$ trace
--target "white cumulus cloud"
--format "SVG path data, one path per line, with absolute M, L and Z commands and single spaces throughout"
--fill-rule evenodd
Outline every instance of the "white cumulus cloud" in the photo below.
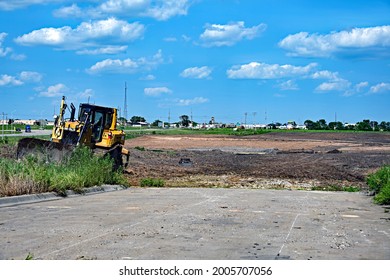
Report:
M 365 50 L 376 49 L 376 51 L 383 50 L 388 52 L 390 45 L 390 25 L 380 26 L 364 28 L 355 28 L 349 31 L 332 32 L 324 35 L 318 34 L 310 34 L 306 32 L 302 32 L 295 34 L 289 35 L 278 43 L 280 47 L 287 50 L 289 55 L 295 56 L 314 57 L 329 57 L 335 54 L 345 52 L 350 52 L 354 50 Z
M 326 80 L 328 81 L 322 83 L 318 86 L 316 87 L 315 91 L 317 92 L 338 91 L 345 91 L 353 92 L 350 90 L 352 83 L 347 80 L 340 77 L 338 72 L 333 72 L 326 70 L 322 70 L 316 72 L 311 75 L 311 78 L 315 79 L 319 79 Z
M 315 89 L 317 92 L 336 91 L 345 91 L 349 89 L 351 85 L 351 84 L 348 80 L 342 79 L 337 80 L 328 82 L 325 82 L 321 84 Z
M 71 6 L 63 7 L 53 12 L 54 16 L 59 17 L 64 17 L 62 18 L 71 17 L 75 17 L 77 18 L 82 17 L 84 16 L 84 12 L 77 4 L 73 3 Z
M 18 74 L 19 75 L 13 76 L 5 74 L 4 74 L 0 76 L 0 86 L 18 86 L 22 85 L 26 83 L 36 83 L 40 82 L 42 78 L 41 74 L 37 72 L 27 71 L 23 71 Z
M 311 63 L 306 66 L 296 66 L 287 64 L 285 65 L 274 64 L 270 64 L 255 62 L 250 63 L 241 65 L 237 65 L 227 70 L 227 74 L 228 78 L 233 79 L 273 79 L 286 78 L 307 75 L 318 65 L 315 63 Z
M 141 15 L 148 16 L 154 18 L 158 20 L 166 20 L 172 17 L 179 15 L 187 15 L 188 10 L 192 3 L 192 1 L 186 0 L 157 0 L 159 1 L 154 1 L 155 3 L 149 7 L 148 7 L 144 13 L 141 13 Z
M 166 87 L 153 87 L 151 88 L 145 88 L 144 90 L 144 94 L 148 96 L 151 96 L 156 97 L 161 95 L 162 94 L 169 94 L 173 91 Z
M 7 11 L 24 8 L 28 6 L 35 5 L 41 5 L 54 3 L 69 2 L 69 0 L 1 0 L 0 3 L 0 10 L 7 10 Z
M 58 17 L 78 17 L 82 18 L 86 17 L 91 18 L 101 18 L 109 15 L 122 16 L 133 16 L 150 17 L 159 20 L 167 20 L 170 18 L 175 16 L 186 15 L 190 6 L 192 5 L 193 1 L 191 0 L 156 0 L 152 1 L 148 0 L 108 0 L 104 1 L 86 1 L 91 3 L 87 6 L 81 7 L 73 3 L 72 5 L 64 7 L 54 11 L 54 15 Z
M 133 59 L 129 58 L 121 60 L 122 59 L 106 59 L 95 64 L 88 69 L 87 68 L 87 73 L 91 74 L 95 74 L 107 72 L 116 73 L 134 73 L 138 71 L 145 70 L 150 70 L 155 68 L 159 65 L 163 63 L 164 60 L 162 55 L 162 51 L 160 49 L 155 55 L 149 58 L 143 57 L 137 59 Z
M 39 96 L 46 97 L 56 97 L 65 95 L 68 91 L 69 93 L 69 88 L 63 84 L 62 83 L 58 83 L 58 84 L 51 86 L 50 86 L 45 90 L 40 92 L 39 95 Z
M 114 54 L 123 53 L 127 51 L 128 46 L 108 46 L 99 48 L 93 49 L 83 49 L 75 52 L 78 54 L 85 55 L 83 54 L 90 55 L 109 54 L 109 55 Z
M 337 72 L 333 72 L 326 70 L 320 70 L 322 71 L 318 71 L 312 74 L 312 78 L 315 79 L 324 79 L 335 80 L 339 78 L 339 74 Z
M 154 75 L 150 74 L 148 74 L 148 75 L 140 77 L 140 80 L 149 81 L 155 80 L 156 78 Z
M 369 83 L 367 82 L 362 82 L 358 83 L 356 86 L 355 84 L 355 88 L 356 92 L 362 92 L 364 88 L 368 87 L 369 85 Z
M 36 83 L 41 81 L 42 77 L 42 75 L 41 74 L 37 72 L 27 71 L 22 71 L 19 76 L 22 81 L 27 82 L 32 82 Z
M 212 69 L 210 67 L 206 66 L 201 66 L 203 67 L 194 67 L 188 68 L 182 71 L 180 75 L 181 77 L 188 78 L 201 79 L 205 79 L 210 78 L 210 74 L 212 73 Z
M 285 91 L 290 90 L 298 90 L 299 88 L 295 81 L 291 80 L 286 80 L 288 81 L 281 82 L 278 86 L 281 90 Z
M 131 23 L 113 18 L 109 18 L 105 20 L 87 22 L 83 22 L 75 28 L 68 26 L 57 28 L 43 28 L 18 37 L 15 40 L 18 44 L 30 46 L 31 45 L 46 45 L 53 46 L 64 49 L 79 49 L 85 46 L 106 46 L 108 42 L 130 42 L 143 37 L 145 26 L 137 22 Z
M 390 83 L 386 83 L 382 82 L 383 83 L 380 83 L 376 85 L 370 87 L 370 93 L 381 93 L 390 91 Z
M 86 89 L 83 91 L 78 93 L 78 98 L 84 99 L 87 98 L 87 99 L 93 96 L 94 94 L 94 90 L 92 89 L 88 89 L 90 88 Z
M 196 97 L 192 99 L 179 99 L 175 100 L 176 105 L 181 106 L 188 106 L 200 104 L 209 102 L 209 99 L 202 97 Z
M 8 47 L 3 47 L 3 43 L 5 39 L 8 34 L 3 32 L 1 33 L 0 34 L 0 57 L 4 57 L 10 53 L 11 51 L 12 53 L 12 49 Z
M 0 76 L 0 86 L 9 86 L 7 85 L 14 86 L 18 86 L 23 84 L 23 82 L 15 77 L 14 76 L 6 75 L 8 74 L 4 74 Z
M 266 24 L 260 24 L 252 27 L 246 28 L 243 20 L 238 22 L 233 22 L 225 25 L 219 24 L 207 24 L 204 32 L 200 36 L 201 45 L 208 47 L 212 47 L 231 46 L 244 39 L 251 40 L 260 35 L 266 28 Z

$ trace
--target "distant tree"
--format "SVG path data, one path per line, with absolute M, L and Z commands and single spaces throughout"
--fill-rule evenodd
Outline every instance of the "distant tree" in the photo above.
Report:
M 118 122 L 122 124 L 128 123 L 127 122 L 126 118 L 122 117 L 120 117 L 119 119 L 118 117 Z
M 390 131 L 390 122 L 388 122 L 382 121 L 378 126 L 380 130 L 385 131 Z
M 146 122 L 145 118 L 140 116 L 135 116 L 131 117 L 130 121 L 132 124 L 142 122 Z
M 356 125 L 356 130 L 363 131 L 371 131 L 373 130 L 370 124 L 370 120 L 363 120 L 362 122 L 358 122 Z
M 153 127 L 158 127 L 160 123 L 160 125 L 162 125 L 162 121 L 161 121 L 157 119 L 158 120 L 156 120 L 150 125 Z
M 276 129 L 276 124 L 272 123 L 268 124 L 266 127 L 269 129 Z
M 354 130 L 357 128 L 355 126 L 350 124 L 346 124 L 345 126 L 344 124 L 344 129 L 347 130 Z
M 181 117 L 180 115 L 181 124 L 182 126 L 187 127 L 189 126 L 190 122 L 189 117 L 186 115 L 182 115 Z
M 321 119 L 317 121 L 317 123 L 319 127 L 319 129 L 324 130 L 325 130 L 329 128 L 327 124 L 325 119 Z
M 341 122 L 331 122 L 328 124 L 328 128 L 331 130 L 343 130 L 344 128 L 343 123 Z
M 306 120 L 304 123 L 304 124 L 307 128 L 307 129 L 311 130 L 315 130 L 318 129 L 318 123 L 315 122 L 311 120 Z
M 370 125 L 372 129 L 372 130 L 377 131 L 379 131 L 379 125 L 377 121 L 372 121 L 371 120 Z

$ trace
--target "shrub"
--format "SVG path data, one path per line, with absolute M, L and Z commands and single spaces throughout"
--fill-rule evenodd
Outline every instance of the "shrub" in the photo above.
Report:
M 390 167 L 389 165 L 385 165 L 380 169 L 376 172 L 368 176 L 366 181 L 370 188 L 374 193 L 375 194 L 374 201 L 379 204 L 390 204 Z

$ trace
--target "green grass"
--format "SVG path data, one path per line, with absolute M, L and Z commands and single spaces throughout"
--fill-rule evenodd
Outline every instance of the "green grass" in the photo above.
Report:
M 157 178 L 145 178 L 140 181 L 140 186 L 143 187 L 164 187 L 165 183 L 165 181 L 161 179 Z
M 242 129 L 234 130 L 230 128 L 225 128 L 207 129 L 209 130 L 203 129 L 182 129 L 176 128 L 178 129 L 126 129 L 125 131 L 127 139 L 131 139 L 137 137 L 145 135 L 230 135 L 243 136 L 256 135 L 263 134 L 276 131 L 275 130 L 255 129 Z
M 9 145 L 16 145 L 20 139 L 28 137 L 31 138 L 35 138 L 39 139 L 48 140 L 50 139 L 51 135 L 38 135 L 36 136 L 5 136 L 3 140 L 1 136 L 0 137 L 0 146 Z
M 131 139 L 137 137 L 145 135 L 224 135 L 245 136 L 256 135 L 270 133 L 281 133 L 285 134 L 304 133 L 350 133 L 367 133 L 367 131 L 343 130 L 290 130 L 268 129 L 240 129 L 234 130 L 231 128 L 200 129 L 176 128 L 165 129 L 153 128 L 126 128 L 125 131 L 127 139 Z M 369 131 L 369 133 L 379 133 L 390 134 L 389 132 Z
M 329 186 L 322 186 L 312 187 L 311 190 L 326 191 L 333 191 L 338 192 L 336 191 L 345 192 L 359 192 L 361 189 L 359 187 L 349 186 L 344 186 L 333 185 Z
M 27 194 L 38 193 L 53 191 L 61 195 L 66 195 L 66 190 L 72 190 L 78 193 L 82 193 L 85 188 L 106 184 L 117 184 L 126 185 L 127 181 L 121 171 L 114 172 L 112 167 L 113 165 L 111 159 L 94 156 L 89 148 L 82 147 L 76 149 L 68 159 L 61 163 L 57 164 L 43 162 L 34 157 L 28 157 L 21 161 L 15 161 L 14 159 L 0 158 L 0 196 L 7 196 Z
M 366 181 L 370 188 L 374 193 L 375 194 L 374 198 L 374 202 L 378 204 L 386 204 L 386 205 L 390 204 L 390 165 L 385 165 L 380 169 L 376 172 L 368 176 Z

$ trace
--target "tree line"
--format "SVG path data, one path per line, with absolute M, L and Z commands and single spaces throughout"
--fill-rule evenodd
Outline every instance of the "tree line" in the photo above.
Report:
M 335 121 L 327 123 L 326 119 L 320 119 L 316 121 L 310 120 L 309 119 L 304 122 L 304 124 L 308 130 L 338 130 L 361 131 L 390 131 L 390 122 L 383 121 L 379 122 L 366 119 L 355 124 L 351 124 L 345 123 L 339 121 Z M 188 127 L 190 123 L 190 119 L 187 115 L 183 115 L 179 117 L 180 121 L 176 123 L 182 125 L 180 126 Z M 140 116 L 134 116 L 128 121 L 132 124 L 143 122 L 147 122 L 145 118 Z M 164 124 L 164 126 L 168 126 L 169 124 L 165 122 L 159 120 L 155 120 L 151 125 L 156 127 L 160 124 Z M 269 127 L 276 128 L 283 124 L 278 123 L 266 125 Z M 119 121 L 122 122 L 126 122 L 125 118 L 120 118 Z
M 383 121 L 379 123 L 378 121 L 372 121 L 368 119 L 362 121 L 355 124 L 345 124 L 339 121 L 331 122 L 327 123 L 325 119 L 321 119 L 315 122 L 311 120 L 306 120 L 304 123 L 307 129 L 312 130 L 345 130 L 368 131 L 390 131 L 390 122 Z

